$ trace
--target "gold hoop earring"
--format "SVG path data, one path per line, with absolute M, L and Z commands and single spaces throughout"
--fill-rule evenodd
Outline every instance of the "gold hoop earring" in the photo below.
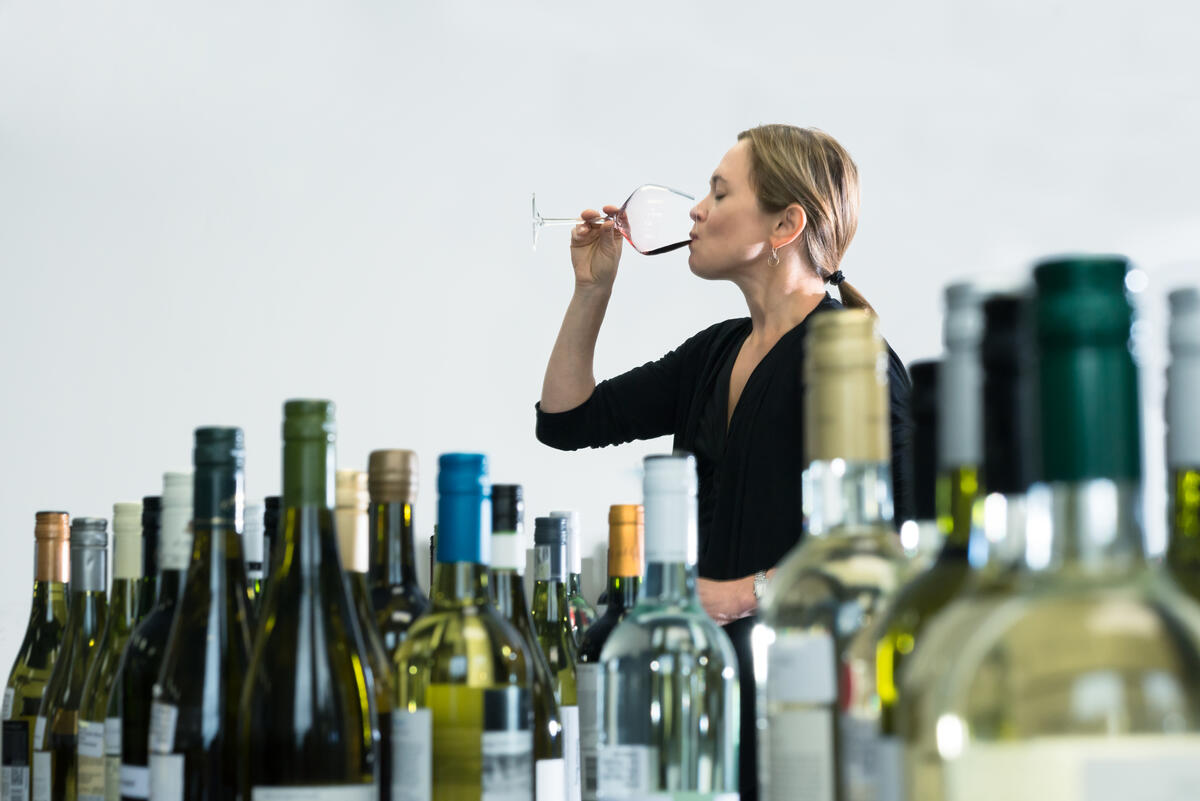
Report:
M 768 264 L 772 266 L 777 266 L 779 263 L 779 259 L 777 249 L 778 248 L 772 247 L 771 254 L 768 258 Z

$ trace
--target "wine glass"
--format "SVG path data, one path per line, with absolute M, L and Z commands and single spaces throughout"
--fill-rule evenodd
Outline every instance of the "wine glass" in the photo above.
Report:
M 675 250 L 690 243 L 690 212 L 696 198 L 686 193 L 661 185 L 647 184 L 635 189 L 616 213 L 590 221 L 596 224 L 612 220 L 617 231 L 640 253 L 647 255 L 657 255 Z M 533 246 L 536 250 L 540 228 L 547 226 L 577 225 L 585 221 L 578 218 L 545 218 L 539 212 L 534 194 L 532 206 Z

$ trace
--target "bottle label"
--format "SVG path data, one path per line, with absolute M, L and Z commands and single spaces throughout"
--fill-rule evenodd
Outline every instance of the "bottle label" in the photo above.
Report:
M 392 713 L 391 732 L 392 762 L 392 801 L 432 801 L 432 714 L 430 709 L 418 709 L 412 712 L 397 710 Z
M 149 759 L 149 797 L 157 801 L 183 801 L 185 756 L 181 754 L 167 754 L 151 752 Z
M 866 718 L 850 714 L 841 714 L 840 719 L 840 737 L 842 778 L 847 797 L 853 799 L 867 798 L 883 801 L 880 791 L 884 789 L 881 783 L 888 778 L 881 774 L 879 757 L 882 738 L 879 733 L 879 723 L 877 719 Z
M 118 717 L 111 717 L 106 719 L 104 728 L 105 736 L 105 799 L 120 799 L 122 719 Z
M 779 632 L 768 650 L 768 669 L 767 695 L 770 702 L 817 704 L 833 704 L 837 698 L 837 657 L 831 633 L 819 631 L 810 633 Z
M 583 801 L 597 801 L 598 783 L 598 758 L 600 741 L 601 677 L 601 667 L 594 663 L 579 663 L 577 667 L 577 695 L 579 715 L 579 739 L 580 761 L 581 795 Z
M 15 689 L 10 687 L 5 690 L 3 703 L 2 720 L 11 720 L 15 696 Z
M 105 758 L 104 754 L 105 742 L 104 724 L 92 721 L 80 721 L 77 745 L 77 790 L 79 801 L 104 801 L 105 783 Z
M 120 767 L 120 796 L 140 799 L 149 799 L 149 771 L 148 767 L 122 763 Z
M 530 690 L 524 687 L 508 687 L 484 689 L 460 685 L 432 684 L 425 689 L 425 706 L 430 710 L 432 719 L 432 785 L 438 788 L 438 797 L 478 797 L 483 801 L 528 801 L 533 795 L 533 719 Z
M 1200 781 L 1200 735 L 1133 735 L 1129 736 L 1041 738 L 1029 741 L 1001 744 L 961 743 L 962 755 L 944 762 L 945 801 L 1009 801 L 1013 799 L 1043 798 L 1058 801 L 1127 801 L 1131 798 L 1171 801 L 1195 798 Z
M 35 723 L 34 736 L 32 746 L 34 750 L 39 750 L 45 747 L 44 739 L 46 727 L 46 718 L 42 716 L 38 716 Z
M 46 751 L 34 751 L 33 758 L 32 781 L 32 801 L 51 801 L 51 781 L 52 765 L 51 754 Z
M 631 796 L 641 796 L 658 791 L 658 749 L 652 746 L 636 745 L 602 745 L 599 751 L 598 770 L 598 798 L 603 799 L 627 798 Z
M 168 754 L 173 751 L 175 742 L 175 735 L 179 712 L 178 707 L 153 701 L 151 708 L 150 723 L 148 737 L 148 749 L 151 754 Z
M 535 801 L 566 801 L 566 777 L 564 760 L 560 759 L 537 760 L 535 767 Z
M 904 744 L 900 738 L 888 736 L 879 736 L 876 741 L 876 801 L 904 801 L 907 797 L 907 780 L 904 761 Z
M 772 708 L 768 705 L 768 729 L 759 732 L 759 758 L 766 770 L 759 771 L 767 780 L 761 791 L 764 801 L 834 801 L 834 722 L 832 709 L 819 707 L 799 708 Z M 776 675 L 772 666 L 770 675 Z
M 0 801 L 12 801 L 17 798 L 21 801 L 28 801 L 30 792 L 30 726 L 27 720 L 9 720 L 3 722 L 1 748 L 3 758 L 0 773 Z
M 533 796 L 532 778 L 532 731 L 528 728 L 484 730 L 481 740 L 482 772 L 481 801 L 526 801 Z
M 378 788 L 370 784 L 351 785 L 316 787 L 311 786 L 285 787 L 253 787 L 251 801 L 375 801 L 378 797 Z
M 122 718 L 118 717 L 110 717 L 106 719 L 104 726 L 105 746 L 105 755 L 120 757 L 122 744 Z
M 567 801 L 581 801 L 580 762 L 580 733 L 579 710 L 577 706 L 565 705 L 560 708 L 563 727 L 563 747 L 566 782 Z

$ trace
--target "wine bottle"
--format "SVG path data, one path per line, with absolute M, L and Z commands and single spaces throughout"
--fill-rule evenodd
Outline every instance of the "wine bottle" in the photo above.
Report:
M 245 521 L 242 539 L 247 581 L 248 600 L 252 613 L 257 613 L 261 608 L 265 586 L 264 577 L 264 511 L 262 506 L 257 504 L 247 504 L 245 508 Z
M 148 744 L 153 687 L 159 673 L 179 598 L 182 592 L 191 555 L 192 534 L 190 525 L 193 512 L 193 478 L 191 473 L 166 473 L 163 478 L 156 585 L 156 603 L 150 613 L 131 633 L 118 679 L 111 694 L 105 727 L 107 757 L 119 759 L 120 793 L 121 801 L 144 801 L 149 798 L 149 761 Z
M 70 578 L 69 548 L 70 544 L 69 515 L 64 512 L 43 511 L 35 515 L 35 567 L 32 608 L 25 635 L 7 681 L 3 705 L 2 765 L 0 797 L 4 801 L 28 801 L 31 793 L 30 771 L 34 729 L 44 692 L 61 647 L 67 625 L 67 584 Z
M 263 512 L 264 541 L 263 545 L 264 563 L 264 587 L 262 597 L 264 603 L 271 577 L 277 571 L 279 558 L 276 554 L 276 546 L 280 539 L 280 508 L 281 500 L 280 496 L 269 496 L 264 499 Z
M 577 695 L 576 666 L 578 655 L 567 589 L 567 565 L 568 519 L 566 515 L 536 518 L 534 535 L 535 557 L 535 586 L 531 613 L 536 638 L 554 679 L 555 697 L 559 705 L 563 726 L 563 748 L 567 801 L 578 801 L 581 797 L 581 784 L 579 764 L 579 715 Z
M 136 622 L 140 602 L 142 559 L 142 503 L 116 503 L 113 508 L 112 526 L 113 538 L 113 580 L 109 593 L 106 623 L 84 683 L 80 708 L 77 753 L 77 798 L 81 801 L 104 801 L 107 792 L 106 725 L 109 698 L 128 639 Z
M 910 406 L 913 421 L 911 451 L 913 458 L 914 518 L 901 523 L 899 531 L 902 545 L 909 560 L 909 576 L 914 577 L 929 567 L 936 558 L 944 539 L 938 527 L 936 507 L 938 413 L 938 377 L 941 363 L 935 359 L 913 362 L 908 368 L 911 381 Z
M 135 617 L 137 623 L 142 622 L 155 606 L 157 590 L 157 572 L 160 526 L 161 500 L 160 496 L 146 496 L 142 498 L 141 535 L 141 564 L 137 586 L 137 611 Z
M 391 798 L 391 714 L 394 698 L 394 683 L 391 675 L 392 665 L 376 625 L 367 585 L 369 526 L 368 476 L 366 472 L 357 470 L 336 470 L 335 519 L 340 557 L 374 680 L 376 716 L 378 727 L 375 733 L 379 769 L 378 784 L 383 801 Z
M 573 635 L 577 646 L 582 635 L 598 616 L 596 610 L 584 596 L 582 590 L 582 561 L 581 530 L 579 514 L 575 511 L 553 511 L 549 516 L 562 518 L 567 521 L 567 544 L 566 548 L 567 570 L 567 593 L 568 613 Z
M 978 499 L 969 546 L 971 573 L 957 597 L 930 620 L 922 636 L 920 649 L 913 652 L 900 679 L 894 734 L 881 738 L 877 760 L 881 781 L 902 789 L 910 784 L 906 772 L 919 787 L 924 773 L 935 783 L 938 777 L 936 760 L 927 767 L 920 752 L 904 744 L 915 742 L 921 730 L 937 723 L 928 719 L 933 697 L 952 668 L 961 643 L 982 626 L 989 615 L 1015 592 L 1018 573 L 1026 550 L 1027 492 L 1034 481 L 1037 437 L 1033 424 L 1038 412 L 1034 406 L 1032 365 L 1034 358 L 1027 296 L 997 293 L 983 303 L 985 326 L 982 340 L 984 467 L 988 491 Z M 915 801 L 936 790 L 922 790 L 913 797 Z
M 533 785 L 533 718 L 530 694 L 533 667 L 520 635 L 490 603 L 488 585 L 491 515 L 485 456 L 478 454 L 451 453 L 439 457 L 438 535 L 432 609 L 415 623 L 397 653 L 398 703 L 393 719 L 393 800 L 407 801 L 480 801 L 493 798 L 532 798 Z
M 1200 607 L 1147 563 L 1139 523 L 1142 467 L 1138 375 L 1131 343 L 1133 309 L 1126 291 L 1127 260 L 1119 256 L 1069 256 L 1044 261 L 1035 268 L 1036 369 L 1041 430 L 1039 483 L 1030 488 L 1026 556 L 1016 595 L 993 612 L 965 641 L 956 644 L 956 656 L 939 692 L 936 728 L 920 740 L 933 746 L 942 770 L 930 799 L 1098 801 L 1132 797 L 1179 799 L 1191 797 L 1200 777 Z
M 612 505 L 609 512 L 608 581 L 606 610 L 583 634 L 577 667 L 577 695 L 579 704 L 581 788 L 583 801 L 596 801 L 598 788 L 597 771 L 601 736 L 600 659 L 603 647 L 616 625 L 626 617 L 636 604 L 643 570 L 644 528 L 642 505 Z
M 626 798 L 661 793 L 701 793 L 736 799 L 738 786 L 739 718 L 739 685 L 735 650 L 726 633 L 706 614 L 698 599 L 696 566 L 698 529 L 697 482 L 694 456 L 647 456 L 644 481 L 646 575 L 637 605 L 614 630 L 601 651 L 602 736 L 598 759 L 599 798 Z
M 107 613 L 107 522 L 104 518 L 75 518 L 71 523 L 70 543 L 71 557 L 70 605 L 66 632 L 40 706 L 35 727 L 33 746 L 32 801 L 59 801 L 76 798 L 77 745 L 79 714 L 86 675 L 97 652 Z
M 1169 297 L 1171 313 L 1169 335 L 1171 359 L 1167 373 L 1166 418 L 1168 432 L 1166 446 L 1171 495 L 1170 500 L 1170 534 L 1166 556 L 1166 569 L 1183 590 L 1195 599 L 1200 600 L 1200 416 L 1196 411 L 1196 398 L 1200 396 L 1200 292 L 1195 287 L 1173 291 Z
M 375 704 L 375 680 L 348 583 L 343 574 L 335 525 L 335 434 L 334 403 L 324 400 L 291 400 L 284 403 L 282 524 L 275 552 L 279 558 L 267 597 L 249 675 L 240 703 L 241 798 L 247 801 L 285 801 L 292 798 L 313 801 L 364 801 L 377 798 L 378 744 L 375 736 L 379 726 Z M 399 778 L 407 783 L 413 778 L 402 774 Z
M 413 533 L 413 512 L 418 488 L 418 461 L 415 453 L 407 450 L 375 450 L 369 455 L 368 486 L 370 498 L 368 572 L 371 603 L 375 613 L 377 626 L 390 661 L 415 620 L 427 611 L 430 603 L 417 580 Z
M 202 427 L 195 430 L 193 462 L 192 556 L 153 693 L 148 740 L 151 798 L 157 801 L 228 799 L 236 797 L 239 754 L 237 747 L 238 701 L 246 674 L 251 644 L 247 606 L 246 579 L 240 539 L 244 510 L 243 434 L 240 428 Z
M 534 797 L 538 801 L 563 801 L 566 797 L 566 776 L 563 750 L 564 738 L 561 712 L 555 693 L 556 681 L 538 643 L 525 593 L 523 578 L 526 550 L 523 491 L 521 485 L 493 485 L 491 489 L 492 511 L 491 560 L 489 587 L 494 605 L 519 634 L 533 672 L 532 685 L 532 700 L 534 715 L 534 758 L 535 762 Z
M 851 653 L 856 634 L 864 632 L 900 586 L 909 569 L 893 525 L 889 397 L 886 375 L 877 369 L 887 354 L 873 316 L 858 310 L 821 313 L 811 318 L 804 364 L 804 432 L 807 466 L 802 476 L 802 507 L 807 526 L 804 537 L 779 565 L 759 607 L 759 623 L 753 634 L 759 740 L 758 749 L 760 796 L 771 801 L 790 798 L 798 793 L 816 799 L 847 799 L 854 785 L 870 778 L 858 775 L 853 757 L 861 730 L 871 731 L 877 722 L 854 706 L 840 714 L 839 702 L 855 698 L 857 684 L 864 680 Z M 839 660 L 846 660 L 851 669 L 840 669 Z

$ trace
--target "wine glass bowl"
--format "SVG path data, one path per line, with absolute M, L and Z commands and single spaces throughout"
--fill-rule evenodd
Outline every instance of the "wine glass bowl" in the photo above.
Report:
M 640 253 L 647 255 L 657 255 L 675 250 L 689 244 L 691 223 L 690 212 L 696 200 L 693 196 L 678 190 L 655 184 L 646 184 L 635 189 L 616 212 L 587 222 L 594 224 L 611 221 L 618 232 Z M 540 215 L 534 194 L 532 201 L 532 222 L 533 246 L 535 250 L 541 228 L 550 225 L 576 225 L 586 222 L 579 218 L 550 218 Z

